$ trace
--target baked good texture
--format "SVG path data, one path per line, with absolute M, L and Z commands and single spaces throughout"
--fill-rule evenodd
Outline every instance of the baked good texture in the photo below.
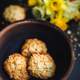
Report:
M 55 75 L 55 71 L 56 67 L 55 63 L 51 56 L 48 54 L 38 54 L 34 53 L 31 57 L 29 61 L 29 62 L 28 66 L 29 64 L 28 69 L 30 73 L 30 74 L 37 78 L 46 79 L 53 77 Z
M 26 58 L 21 55 L 17 53 L 15 53 L 11 55 L 10 54 L 9 58 L 7 58 L 4 62 L 4 68 L 7 73 L 10 77 L 11 79 L 16 80 L 28 80 L 28 76 L 27 67 Z
M 3 13 L 3 15 L 6 21 L 13 22 L 14 22 L 25 19 L 26 17 L 25 9 L 21 6 L 17 5 L 8 5 L 10 6 L 6 7 Z
M 34 53 L 46 53 L 47 52 L 47 48 L 46 44 L 42 41 L 36 38 L 32 39 L 27 39 L 23 45 L 22 48 L 22 55 L 25 56 L 29 56 L 33 54 Z

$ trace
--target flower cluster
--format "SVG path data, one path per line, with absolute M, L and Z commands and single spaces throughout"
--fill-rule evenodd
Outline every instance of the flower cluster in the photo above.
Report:
M 50 22 L 51 23 L 56 25 L 61 29 L 64 31 L 68 28 L 68 25 L 67 24 L 70 20 L 75 19 L 80 19 L 80 0 L 28 0 L 28 4 L 32 9 L 33 16 L 37 19 L 44 20 L 49 20 Z

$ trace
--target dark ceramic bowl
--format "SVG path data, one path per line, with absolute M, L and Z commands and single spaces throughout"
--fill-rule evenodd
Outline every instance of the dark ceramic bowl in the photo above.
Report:
M 75 62 L 74 59 L 74 55 L 73 50 L 71 46 L 71 44 L 64 32 L 59 29 L 54 25 L 52 25 L 49 23 L 48 22 L 36 21 L 28 20 L 30 21 L 24 21 L 15 23 L 11 25 L 10 25 L 0 32 L 0 77 L 4 80 L 10 80 L 8 75 L 5 72 L 3 68 L 3 63 L 4 61 L 11 53 L 16 52 L 20 52 L 21 46 L 25 40 L 26 39 L 33 38 L 37 38 L 43 41 L 47 44 L 48 50 L 48 51 L 50 54 L 54 59 L 57 67 L 56 70 L 55 76 L 47 80 L 67 80 L 73 68 L 74 62 Z M 31 80 L 41 80 L 39 79 L 38 79 L 31 77 Z

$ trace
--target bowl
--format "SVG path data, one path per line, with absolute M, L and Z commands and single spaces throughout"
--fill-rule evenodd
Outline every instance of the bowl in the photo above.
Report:
M 0 32 L 0 76 L 2 79 L 3 80 L 10 80 L 9 76 L 6 74 L 3 68 L 3 63 L 6 58 L 11 54 L 14 52 L 20 52 L 21 46 L 25 40 L 26 39 L 33 38 L 37 38 L 45 42 L 47 46 L 48 50 L 48 51 L 52 57 L 53 58 L 54 58 L 56 66 L 56 69 L 55 76 L 47 80 L 67 80 L 69 78 L 70 74 L 71 73 L 74 66 L 75 61 L 74 56 L 74 52 L 72 47 L 72 43 L 71 45 L 70 41 L 64 32 L 62 31 L 57 27 L 56 26 L 44 21 L 39 21 L 29 20 L 27 21 L 23 21 L 14 23 L 8 26 Z M 32 80 L 40 80 L 33 77 L 29 78 Z

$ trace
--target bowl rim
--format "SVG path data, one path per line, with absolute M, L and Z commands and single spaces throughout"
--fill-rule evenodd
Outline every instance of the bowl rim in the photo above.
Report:
M 69 77 L 74 67 L 75 63 L 75 53 L 73 49 L 72 44 L 70 40 L 66 34 L 66 33 L 61 30 L 60 28 L 56 27 L 56 25 L 52 24 L 47 21 L 35 20 L 24 20 L 26 21 L 21 21 L 13 23 L 5 27 L 0 33 L 0 40 L 1 38 L 1 37 L 5 35 L 6 32 L 16 27 L 17 25 L 29 23 L 34 23 L 32 24 L 36 23 L 44 25 L 47 25 L 54 29 L 55 29 L 59 31 L 66 39 L 70 47 L 71 51 L 71 58 L 72 56 L 71 62 L 68 69 L 64 74 L 61 79 L 62 80 L 67 80 Z M 54 28 L 53 27 L 54 25 Z

